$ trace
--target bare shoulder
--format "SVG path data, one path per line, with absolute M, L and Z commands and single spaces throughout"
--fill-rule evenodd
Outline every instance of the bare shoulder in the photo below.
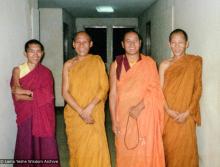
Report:
M 110 75 L 115 75 L 116 74 L 117 62 L 115 60 L 110 66 Z
M 163 60 L 160 64 L 160 70 L 165 69 L 166 69 L 171 65 L 172 61 L 172 59 L 170 58 L 168 59 Z
M 110 68 L 111 71 L 116 69 L 117 67 L 117 62 L 115 61 L 111 63 Z
M 63 68 L 67 70 L 68 70 L 74 66 L 74 61 L 75 63 L 76 59 L 75 57 L 69 60 L 64 63 L 64 67 Z
M 19 76 L 20 72 L 20 71 L 19 67 L 15 66 L 17 67 L 14 67 L 12 71 L 12 75 L 14 76 L 16 76 L 14 75 Z

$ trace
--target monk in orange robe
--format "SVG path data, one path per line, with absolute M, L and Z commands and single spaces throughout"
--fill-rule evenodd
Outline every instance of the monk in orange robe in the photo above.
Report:
M 125 55 L 117 56 L 116 61 L 111 65 L 110 74 L 110 94 L 109 98 L 110 102 L 110 108 L 112 120 L 112 127 L 115 134 L 116 156 L 116 167 L 164 167 L 165 165 L 162 138 L 164 119 L 164 113 L 163 106 L 164 100 L 157 70 L 155 62 L 148 56 L 140 54 L 141 41 L 138 32 L 132 31 L 126 33 L 122 42 L 122 45 L 125 50 Z
M 64 64 L 63 71 L 63 83 L 62 88 L 63 96 L 67 103 L 64 110 L 64 115 L 69 151 L 70 163 L 70 167 L 111 167 L 110 159 L 104 123 L 105 117 L 104 109 L 106 97 L 109 89 L 108 78 L 105 70 L 105 66 L 100 56 L 88 54 L 89 50 L 92 46 L 92 42 L 90 36 L 85 32 L 78 32 L 75 37 L 73 43 L 77 56 L 69 60 Z
M 201 74 L 202 76 L 202 59 L 200 56 L 188 55 L 185 52 L 188 45 L 188 39 L 187 35 L 185 31 L 181 29 L 175 29 L 170 35 L 169 40 L 169 44 L 173 54 L 173 58 L 163 61 L 160 66 L 160 73 L 161 83 L 166 101 L 165 111 L 165 126 L 163 139 L 164 143 L 165 155 L 166 167 L 199 167 L 199 162 L 196 137 L 196 124 L 199 125 L 201 120 L 200 119 L 199 100 L 201 95 L 202 83 Z

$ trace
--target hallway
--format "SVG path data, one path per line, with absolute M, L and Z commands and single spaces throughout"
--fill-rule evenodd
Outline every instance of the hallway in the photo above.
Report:
M 24 62 L 26 60 L 23 53 L 24 49 L 24 43 L 31 38 L 39 39 L 45 47 L 45 56 L 42 62 L 45 65 L 52 71 L 55 83 L 55 105 L 59 108 L 56 113 L 57 123 L 57 137 L 59 148 L 62 167 L 68 167 L 68 152 L 64 127 L 62 109 L 64 102 L 61 92 L 61 85 L 63 63 L 68 59 L 73 57 L 76 54 L 72 48 L 72 37 L 75 32 L 84 30 L 87 28 L 101 28 L 105 29 L 106 39 L 106 62 L 107 71 L 114 58 L 114 29 L 121 28 L 133 28 L 139 32 L 142 37 L 143 53 L 148 54 L 159 64 L 164 60 L 172 56 L 167 45 L 169 33 L 174 29 L 179 28 L 183 29 L 188 33 L 190 45 L 187 50 L 189 53 L 202 56 L 203 62 L 203 89 L 202 98 L 200 101 L 202 122 L 201 126 L 197 128 L 197 135 L 200 163 L 200 167 L 219 167 L 220 165 L 220 106 L 220 55 L 219 43 L 220 39 L 220 0 L 214 0 L 209 1 L 205 0 L 123 0 L 88 0 L 86 4 L 85 1 L 75 0 L 1 0 L 0 11 L 0 19 L 1 23 L 0 30 L 0 68 L 0 83 L 1 87 L 0 100 L 0 159 L 13 159 L 17 131 L 16 120 L 16 116 L 11 96 L 10 81 L 13 67 Z M 114 142 L 114 137 L 111 130 L 111 122 L 108 109 L 106 107 L 106 128 L 111 156 L 112 163 L 114 164 L 115 157 Z M 101 5 L 112 5 L 116 13 L 104 14 L 97 13 L 95 7 Z M 3 167 L 12 167 L 11 163 Z

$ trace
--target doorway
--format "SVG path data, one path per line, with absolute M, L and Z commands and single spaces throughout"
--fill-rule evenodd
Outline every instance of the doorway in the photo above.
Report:
M 124 49 L 122 47 L 121 42 L 123 39 L 125 33 L 129 31 L 133 31 L 136 29 L 133 27 L 113 27 L 113 61 L 115 60 L 116 56 L 123 54 L 124 54 Z
M 107 27 L 85 27 L 85 31 L 91 36 L 93 42 L 93 46 L 90 50 L 90 53 L 96 55 L 100 55 L 102 59 L 105 62 L 103 63 L 107 63 Z

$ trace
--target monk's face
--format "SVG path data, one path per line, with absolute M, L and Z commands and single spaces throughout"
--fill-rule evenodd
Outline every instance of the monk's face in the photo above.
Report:
M 79 56 L 86 56 L 89 52 L 89 51 L 93 44 L 90 38 L 86 33 L 82 32 L 81 32 L 79 33 L 78 33 L 73 42 L 73 47 L 74 47 L 76 52 L 78 55 Z
M 29 44 L 27 51 L 25 53 L 26 58 L 27 56 L 28 63 L 35 65 L 37 65 L 40 61 L 43 55 L 43 51 L 41 49 L 40 45 L 36 44 Z
M 181 33 L 176 33 L 174 34 L 173 34 L 169 43 L 169 47 L 170 47 L 172 51 L 174 56 L 181 56 L 185 55 L 185 52 L 188 47 L 188 43 L 185 38 L 183 34 Z
M 125 49 L 125 53 L 128 54 L 132 55 L 139 54 L 139 52 L 141 45 L 141 41 L 138 36 L 135 32 L 130 32 L 126 34 L 122 43 L 122 47 Z

